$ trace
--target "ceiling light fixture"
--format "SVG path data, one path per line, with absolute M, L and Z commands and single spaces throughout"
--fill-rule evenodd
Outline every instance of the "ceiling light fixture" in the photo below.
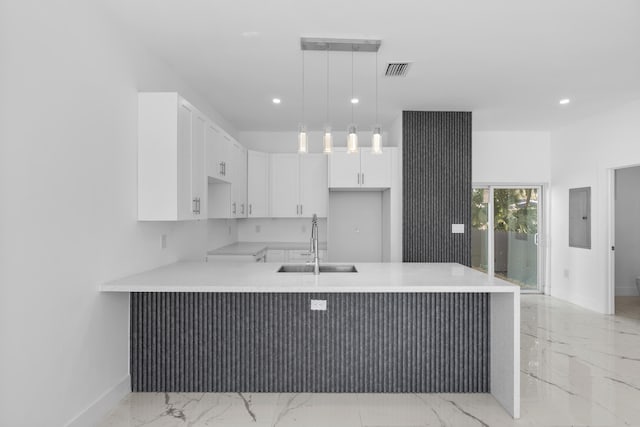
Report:
M 559 102 L 560 105 L 566 105 L 570 103 L 571 101 L 570 99 L 566 98 L 562 99 Z
M 354 114 L 354 106 L 359 103 L 359 99 L 354 96 L 355 80 L 355 72 L 354 55 L 356 51 L 365 53 L 372 52 L 377 53 L 381 44 L 381 40 L 358 39 L 310 38 L 302 37 L 300 47 L 303 52 L 302 77 L 302 120 L 299 127 L 298 142 L 298 153 L 308 153 L 308 147 L 307 130 L 305 124 L 305 78 L 304 50 L 322 51 L 326 52 L 326 121 L 323 134 L 323 153 L 331 153 L 333 149 L 329 110 L 330 109 L 329 60 L 330 51 L 351 52 L 351 122 L 347 129 L 347 153 L 358 153 L 358 137 Z M 378 123 L 378 78 L 377 73 L 378 59 L 376 54 L 376 120 L 372 140 L 372 150 L 378 154 L 382 149 L 381 132 L 381 127 Z
M 298 153 L 302 154 L 308 152 L 308 147 L 307 132 L 305 122 L 305 64 L 305 56 L 303 50 L 302 55 L 302 120 L 299 126 L 298 143 Z
M 329 116 L 329 93 L 330 95 L 329 86 L 329 51 L 327 48 L 326 55 L 326 118 L 323 139 L 323 152 L 326 154 L 330 154 L 333 150 L 333 146 L 331 130 Z
M 371 146 L 372 153 L 377 154 L 382 154 L 382 144 L 381 127 L 379 123 L 378 108 L 378 54 L 376 51 L 375 70 L 375 101 L 376 115 L 375 117 L 376 123 L 373 130 Z
M 272 101 L 273 104 L 279 104 L 281 103 L 281 99 L 279 98 L 273 98 Z

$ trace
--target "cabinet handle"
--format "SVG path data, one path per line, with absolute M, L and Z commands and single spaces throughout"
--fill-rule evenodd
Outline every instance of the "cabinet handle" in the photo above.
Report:
M 300 215 L 303 215 L 303 206 L 301 203 L 300 208 Z
M 360 173 L 357 173 L 357 182 L 359 186 L 360 183 Z
M 245 203 L 241 204 L 241 214 L 244 215 L 245 211 L 245 204 L 243 204 Z
M 226 162 L 223 162 L 223 175 L 226 176 Z
M 224 175 L 223 168 L 223 162 L 220 162 L 219 165 L 219 175 L 222 176 Z
M 252 204 L 249 204 L 249 215 L 253 214 L 252 213 Z
M 365 177 L 364 173 L 360 174 L 362 175 L 362 180 L 361 178 L 362 184 L 363 186 L 365 183 Z
M 296 205 L 296 214 L 299 215 L 299 205 Z
M 231 205 L 233 206 L 232 213 L 235 214 L 236 214 L 236 204 L 235 202 Z
M 196 208 L 197 202 L 197 198 L 193 198 L 192 203 L 192 213 L 195 214 L 196 214 L 197 210 Z

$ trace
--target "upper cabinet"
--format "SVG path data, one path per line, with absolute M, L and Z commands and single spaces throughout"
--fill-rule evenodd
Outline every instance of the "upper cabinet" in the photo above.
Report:
M 206 180 L 204 158 L 206 125 L 208 120 L 198 110 L 175 92 L 152 93 L 139 93 L 138 118 L 138 219 L 154 221 L 188 220 L 206 218 Z
M 359 153 L 347 153 L 346 148 L 334 148 L 334 152 L 329 157 L 329 187 L 336 189 L 357 189 L 361 188 L 376 189 L 391 188 L 391 153 L 388 148 L 379 154 L 372 153 L 370 148 L 364 147 L 359 149 Z
M 314 213 L 321 217 L 327 217 L 328 196 L 327 173 L 327 156 L 323 154 L 271 154 L 270 171 L 270 193 L 271 217 L 311 217 Z
M 232 198 L 232 218 L 246 218 L 248 213 L 247 198 L 247 151 L 243 146 L 236 142 L 234 142 L 232 148 L 232 164 L 231 162 L 232 172 L 231 194 Z
M 228 160 L 224 160 L 224 179 L 221 179 L 209 176 L 208 197 L 208 217 L 220 219 L 239 218 L 246 218 L 248 213 L 247 200 L 247 150 L 240 144 L 230 137 L 227 137 L 230 144 L 228 154 Z
M 269 217 L 269 154 L 255 151 L 249 150 L 247 159 L 248 179 L 247 189 L 248 193 L 247 201 L 248 205 L 248 217 Z
M 233 143 L 230 137 L 212 123 L 208 122 L 205 131 L 206 165 L 206 171 L 208 176 L 223 182 L 231 182 L 230 172 L 228 171 Z

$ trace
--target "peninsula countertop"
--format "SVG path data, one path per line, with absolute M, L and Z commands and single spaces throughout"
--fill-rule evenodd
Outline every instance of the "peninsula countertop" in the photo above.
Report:
M 283 292 L 310 293 L 326 292 L 333 293 L 360 292 L 464 292 L 519 293 L 519 287 L 497 278 L 491 278 L 486 274 L 456 263 L 354 263 L 358 273 L 322 273 L 316 276 L 311 273 L 277 273 L 278 269 L 283 263 L 236 263 L 214 262 L 178 262 L 148 271 L 105 283 L 100 286 L 101 292 L 204 292 L 279 293 Z

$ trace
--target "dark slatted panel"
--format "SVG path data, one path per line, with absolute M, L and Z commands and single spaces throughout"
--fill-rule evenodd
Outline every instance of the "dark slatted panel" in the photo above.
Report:
M 361 293 L 356 294 L 180 293 L 133 293 L 131 299 L 131 374 L 133 391 L 229 392 L 233 391 L 260 392 L 489 392 L 489 302 L 487 294 Z M 309 311 L 311 298 L 327 299 L 328 311 Z
M 472 117 L 470 112 L 439 112 L 405 111 L 403 117 L 403 258 L 404 262 L 455 262 L 469 266 L 471 261 L 471 193 L 472 189 L 471 172 L 471 129 Z M 451 234 L 451 224 L 465 224 L 465 234 Z

